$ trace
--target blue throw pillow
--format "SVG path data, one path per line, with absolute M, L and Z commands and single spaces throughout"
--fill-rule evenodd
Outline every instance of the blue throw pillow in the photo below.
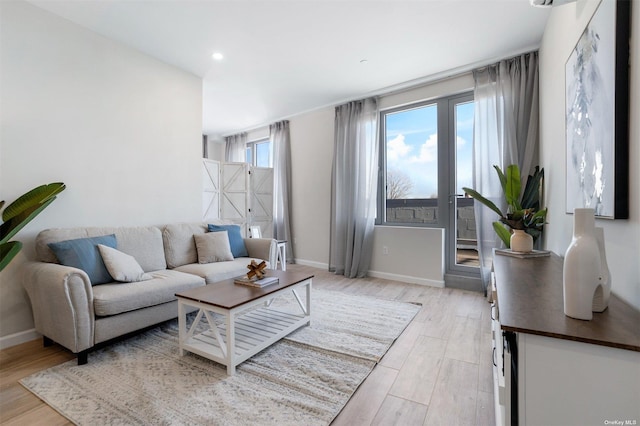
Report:
M 208 224 L 208 231 L 213 232 L 227 231 L 232 254 L 233 254 L 234 258 L 241 257 L 248 257 L 249 255 L 240 231 L 240 225 L 218 225 Z
M 74 267 L 81 269 L 86 272 L 89 277 L 92 286 L 114 281 L 107 269 L 98 248 L 98 243 L 115 249 L 117 245 L 115 234 L 103 236 L 69 240 L 53 243 L 49 243 L 48 245 L 54 253 L 58 260 L 62 265 Z

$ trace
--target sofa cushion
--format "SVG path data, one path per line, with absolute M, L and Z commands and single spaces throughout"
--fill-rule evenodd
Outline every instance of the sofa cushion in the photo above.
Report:
M 122 282 L 132 282 L 148 280 L 153 277 L 149 274 L 145 273 L 134 257 L 113 248 L 100 244 L 97 246 L 108 271 L 114 280 Z
M 240 257 L 247 257 L 248 253 L 241 233 L 241 229 L 239 225 L 223 225 L 209 224 L 207 229 L 211 232 L 216 232 L 227 231 L 231 248 L 231 252 L 235 258 Z
M 166 269 L 167 263 L 166 264 L 162 235 L 162 231 L 157 226 L 142 226 L 138 227 L 123 227 L 114 229 L 117 241 L 117 249 L 122 252 L 127 254 L 133 256 L 145 272 L 149 272 L 159 270 Z
M 195 242 L 198 256 L 198 263 L 203 264 L 224 261 L 229 261 L 234 259 L 230 246 L 227 232 L 211 232 L 203 234 L 198 234 L 194 235 Z
M 106 267 L 98 248 L 99 244 L 114 248 L 116 247 L 116 238 L 114 234 L 95 237 L 81 238 L 56 242 L 48 244 L 58 260 L 62 265 L 69 266 L 81 269 L 86 272 L 90 280 L 92 286 L 112 282 L 113 280 Z
M 109 316 L 157 305 L 176 300 L 175 293 L 192 288 L 204 286 L 206 281 L 202 278 L 194 275 L 169 270 L 151 272 L 153 278 L 149 280 L 129 283 L 116 283 L 104 284 L 93 288 L 95 316 Z
M 165 255 L 168 268 L 172 269 L 182 265 L 198 262 L 197 251 L 194 239 L 194 235 L 200 234 L 204 234 L 207 230 L 205 225 L 201 223 L 196 224 L 190 223 L 167 224 L 162 233 L 164 243 Z
M 231 261 L 217 262 L 216 263 L 200 264 L 196 263 L 184 265 L 176 268 L 175 270 L 199 276 L 205 278 L 208 285 L 219 281 L 244 275 L 248 272 L 247 265 L 254 259 L 258 264 L 263 260 L 245 257 L 243 258 L 237 258 Z
M 58 228 L 44 230 L 39 233 L 36 239 L 36 248 L 37 260 L 52 263 L 59 263 L 55 255 L 47 244 L 73 239 L 108 235 L 113 233 L 116 237 L 118 250 L 135 257 L 142 269 L 146 272 L 165 269 L 167 265 L 165 256 L 161 229 L 152 225 L 144 227 L 92 227 Z

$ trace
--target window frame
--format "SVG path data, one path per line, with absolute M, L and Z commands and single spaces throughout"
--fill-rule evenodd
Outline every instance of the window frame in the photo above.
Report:
M 245 149 L 245 161 L 247 156 L 247 150 L 250 150 L 251 154 L 251 160 L 250 164 L 255 167 L 266 167 L 264 166 L 257 166 L 257 146 L 261 144 L 269 144 L 269 153 L 268 168 L 273 168 L 273 146 L 272 142 L 270 138 L 266 137 L 247 142 Z
M 473 91 L 466 90 L 462 92 L 446 95 L 435 98 L 383 109 L 379 113 L 379 155 L 377 203 L 377 212 L 375 224 L 379 226 L 394 226 L 424 228 L 447 228 L 450 222 L 449 217 L 450 165 L 454 164 L 455 158 L 451 158 L 452 151 L 455 151 L 455 140 L 455 115 L 452 111 L 451 105 L 459 99 L 473 99 Z M 438 136 L 437 153 L 438 182 L 437 186 L 438 194 L 437 199 L 436 221 L 432 223 L 392 222 L 387 221 L 386 212 L 387 198 L 386 200 L 387 149 L 386 126 L 386 116 L 395 113 L 430 106 L 434 104 L 437 108 L 437 132 Z

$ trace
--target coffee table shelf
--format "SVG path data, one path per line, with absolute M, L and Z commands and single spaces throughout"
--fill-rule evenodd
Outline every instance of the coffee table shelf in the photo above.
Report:
M 287 272 L 275 271 L 279 276 L 281 282 L 270 289 L 250 289 L 234 287 L 238 285 L 231 282 L 215 283 L 205 287 L 177 294 L 179 315 L 179 339 L 180 355 L 184 355 L 185 350 L 207 358 L 227 366 L 227 374 L 233 375 L 237 365 L 299 328 L 311 322 L 311 276 L 303 278 Z M 292 292 L 300 310 L 299 314 L 281 310 L 271 306 L 271 300 L 285 293 Z M 199 308 L 196 317 L 187 329 L 186 316 L 189 307 Z M 219 301 L 228 300 L 229 293 L 236 293 L 240 295 L 240 302 L 235 297 L 232 308 Z M 209 327 L 205 332 L 195 332 L 199 324 L 204 321 Z M 216 322 L 212 313 L 224 316 L 224 323 Z M 297 292 L 304 291 L 306 297 L 301 298 Z

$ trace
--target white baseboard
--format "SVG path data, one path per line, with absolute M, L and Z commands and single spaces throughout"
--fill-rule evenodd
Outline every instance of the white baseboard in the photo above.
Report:
M 295 262 L 295 264 L 299 264 L 301 265 L 313 267 L 321 269 L 328 270 L 328 264 L 312 261 L 301 259 L 297 259 L 296 257 Z
M 445 288 L 445 284 L 444 280 L 433 280 L 410 276 L 374 271 L 369 271 L 367 275 L 371 277 L 385 279 L 407 283 L 423 285 L 441 288 Z M 312 261 L 301 259 L 295 259 L 295 263 L 298 264 L 328 270 L 328 264 Z
M 443 288 L 445 287 L 445 281 L 433 280 L 410 276 L 395 274 L 388 273 L 375 271 L 369 271 L 367 275 L 371 277 L 385 279 L 407 283 Z
M 1 337 L 0 338 L 0 350 L 4 349 L 24 343 L 29 341 L 38 339 L 42 337 L 35 329 L 28 330 Z

